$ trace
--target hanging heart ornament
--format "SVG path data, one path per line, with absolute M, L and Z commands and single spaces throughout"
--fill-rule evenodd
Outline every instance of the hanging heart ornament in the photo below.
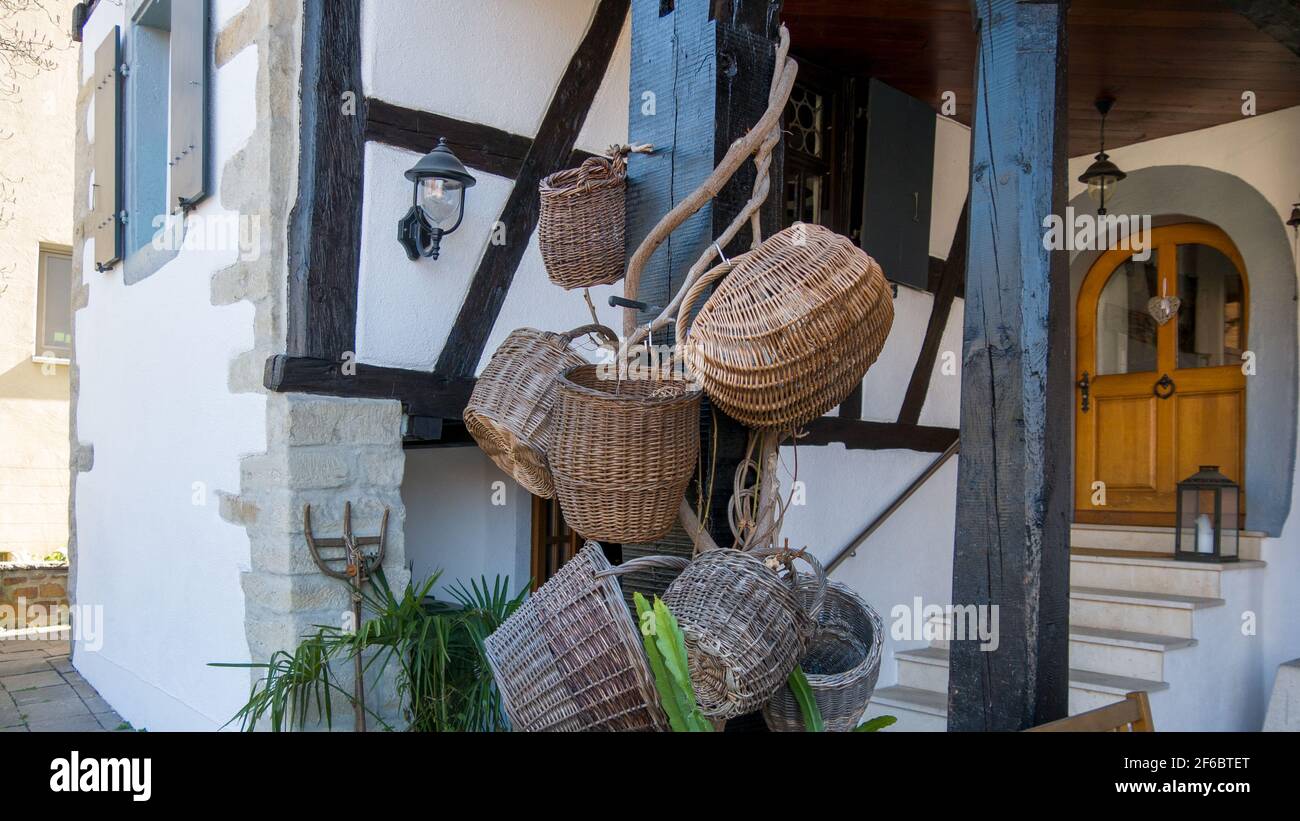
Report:
M 1161 297 L 1153 297 L 1148 301 L 1147 310 L 1157 323 L 1162 326 L 1177 314 L 1182 301 L 1176 296 L 1163 296 Z

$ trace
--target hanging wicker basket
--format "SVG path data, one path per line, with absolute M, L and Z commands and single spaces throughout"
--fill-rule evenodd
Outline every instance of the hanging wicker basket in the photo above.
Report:
M 669 723 L 660 703 L 641 637 L 626 606 L 617 579 L 599 574 L 611 568 L 600 547 L 589 542 L 494 632 L 484 641 L 486 656 L 514 731 L 668 731 Z
M 589 324 L 565 333 L 555 333 L 526 328 L 514 330 L 496 351 L 477 380 L 463 414 L 466 427 L 480 447 L 495 463 L 531 493 L 544 498 L 554 497 L 554 488 L 547 462 L 556 376 L 567 369 L 588 361 L 570 347 L 573 340 L 587 333 L 596 333 L 617 344 L 613 331 L 601 325 Z
M 670 584 L 663 597 L 685 635 L 691 681 L 702 715 L 719 721 L 759 710 L 782 685 L 811 642 L 826 583 L 820 563 L 812 555 L 778 550 L 744 552 L 729 548 L 719 548 L 699 554 Z M 792 555 L 800 556 L 813 570 L 812 574 L 781 573 L 767 564 Z M 663 565 L 664 556 L 624 561 L 613 572 L 630 572 Z
M 543 179 L 539 185 L 540 205 L 538 233 L 541 254 L 550 281 L 566 290 L 613 283 L 623 277 L 626 174 L 626 157 L 621 151 L 611 156 L 590 157 L 578 168 L 556 172 Z
M 692 383 L 675 379 L 653 368 L 643 379 L 601 379 L 604 366 L 583 365 L 571 368 L 557 378 L 558 392 L 549 458 L 557 498 L 568 526 L 585 538 L 620 543 L 648 543 L 665 536 L 673 523 L 698 458 L 701 391 Z
M 677 338 L 686 342 L 686 361 L 712 401 L 729 415 L 748 426 L 761 430 L 794 428 L 818 418 L 842 402 L 859 383 L 880 352 L 893 322 L 892 292 L 878 264 L 849 240 L 820 226 L 797 224 L 768 238 L 759 247 L 713 269 L 700 278 L 684 296 L 683 306 L 691 306 L 715 280 L 727 275 L 705 303 L 687 332 L 690 311 L 685 307 L 679 312 Z
M 829 582 L 817 620 L 817 629 L 808 651 L 800 661 L 828 732 L 850 732 L 858 726 L 874 691 L 879 672 L 883 639 L 883 626 L 880 616 L 853 589 L 837 582 Z M 805 730 L 802 711 L 787 684 L 779 688 L 763 708 L 763 715 L 768 728 L 775 732 L 800 732 Z

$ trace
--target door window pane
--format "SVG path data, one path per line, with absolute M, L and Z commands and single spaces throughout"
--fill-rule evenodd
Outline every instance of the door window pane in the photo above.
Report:
M 1148 311 L 1148 302 L 1157 292 L 1157 253 L 1153 250 L 1150 259 L 1144 262 L 1130 258 L 1118 266 L 1102 290 L 1097 306 L 1096 373 L 1102 375 L 1144 372 L 1156 370 L 1157 353 L 1156 324 Z
M 1245 344 L 1244 333 L 1244 291 L 1241 277 L 1232 261 L 1217 249 L 1202 244 L 1179 244 L 1177 248 L 1178 292 L 1181 303 L 1177 319 L 1178 327 L 1177 368 L 1212 367 L 1240 363 Z

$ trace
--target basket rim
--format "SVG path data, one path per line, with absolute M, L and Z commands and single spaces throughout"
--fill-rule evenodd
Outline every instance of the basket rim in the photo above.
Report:
M 883 622 L 878 614 L 859 593 L 844 583 L 827 580 L 827 595 L 833 590 L 842 595 L 864 611 L 873 627 L 873 634 L 870 647 L 862 661 L 850 668 L 841 672 L 825 674 L 805 674 L 810 686 L 836 687 L 870 672 L 871 668 L 879 665 L 883 650 Z M 809 643 L 809 650 L 816 641 L 816 633 Z
M 703 389 L 697 385 L 692 386 L 693 380 L 644 380 L 647 381 L 671 382 L 680 381 L 688 389 L 678 396 L 668 397 L 646 397 L 614 394 L 593 389 L 576 383 L 569 378 L 571 374 L 582 368 L 598 368 L 597 364 L 587 363 L 567 368 L 555 377 L 560 391 L 571 391 L 583 397 L 616 403 L 644 407 L 654 407 L 679 403 L 693 400 L 703 393 Z M 599 380 L 604 381 L 618 382 L 621 380 Z

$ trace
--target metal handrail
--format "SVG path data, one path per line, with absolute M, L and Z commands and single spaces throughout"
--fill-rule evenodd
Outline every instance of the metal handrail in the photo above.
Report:
M 895 512 L 931 477 L 953 456 L 960 451 L 960 439 L 958 438 L 938 457 L 884 510 L 871 521 L 865 528 L 834 556 L 832 560 L 826 564 L 826 574 L 828 575 L 847 559 L 856 555 L 857 548 L 876 531 Z

